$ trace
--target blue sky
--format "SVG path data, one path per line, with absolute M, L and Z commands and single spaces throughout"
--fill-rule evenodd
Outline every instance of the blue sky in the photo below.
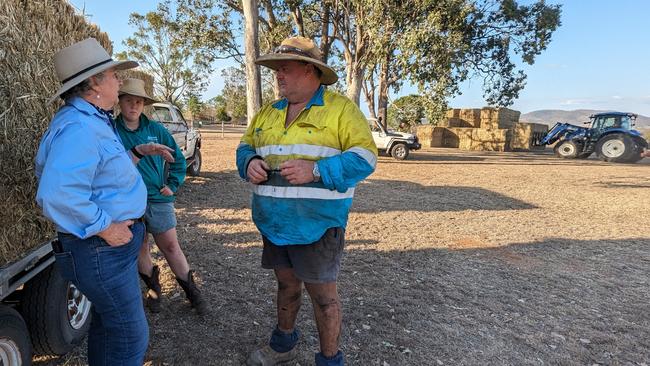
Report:
M 541 109 L 596 109 L 628 111 L 650 116 L 650 5 L 650 0 L 550 0 L 546 3 L 563 4 L 562 25 L 553 35 L 552 42 L 544 53 L 537 58 L 535 64 L 522 66 L 528 76 L 527 85 L 511 108 L 526 112 Z M 90 15 L 90 19 L 112 38 L 116 52 L 123 50 L 122 40 L 130 36 L 134 31 L 128 24 L 128 15 L 133 12 L 143 13 L 155 9 L 156 1 L 115 0 L 111 1 L 93 0 L 70 0 L 79 10 L 85 6 L 85 12 Z M 485 105 L 482 95 L 481 80 L 475 80 L 462 85 L 463 94 L 450 102 L 451 107 L 481 107 Z M 214 72 L 210 86 L 204 96 L 206 100 L 218 94 L 222 87 L 219 66 Z M 400 94 L 408 94 L 416 90 L 406 87 Z

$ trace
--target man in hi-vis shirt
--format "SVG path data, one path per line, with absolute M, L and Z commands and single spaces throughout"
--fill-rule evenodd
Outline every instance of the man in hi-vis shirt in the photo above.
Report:
M 348 98 L 327 90 L 323 86 L 335 83 L 338 78 L 335 72 L 321 60 L 321 52 L 312 40 L 301 37 L 287 38 L 274 52 L 260 57 L 255 63 L 274 69 L 282 98 L 263 107 L 252 121 L 237 150 L 237 164 L 240 176 L 253 184 L 252 217 L 262 236 L 263 244 L 262 267 L 274 270 L 278 282 L 277 303 L 277 325 L 272 334 L 268 345 L 253 352 L 248 359 L 248 365 L 272 365 L 294 359 L 297 353 L 295 347 L 300 335 L 294 323 L 301 304 L 303 283 L 313 304 L 320 342 L 320 352 L 315 355 L 315 365 L 343 365 L 343 355 L 339 348 L 341 321 L 341 309 L 337 288 L 337 280 L 344 243 L 345 228 L 356 185 L 374 171 L 377 159 L 377 150 L 365 117 L 356 105 Z

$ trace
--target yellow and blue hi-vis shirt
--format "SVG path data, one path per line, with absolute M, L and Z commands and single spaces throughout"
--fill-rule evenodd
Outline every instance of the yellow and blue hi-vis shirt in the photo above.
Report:
M 260 232 L 276 245 L 310 244 L 320 239 L 327 229 L 333 227 L 346 227 L 349 212 L 356 184 L 374 172 L 377 160 L 377 150 L 365 117 L 356 105 L 346 97 L 327 90 L 321 86 L 295 120 L 285 129 L 288 100 L 282 99 L 263 107 L 250 124 L 237 149 L 237 165 L 240 176 L 246 180 L 248 163 L 254 158 L 263 158 L 272 170 L 277 170 L 283 161 L 295 159 L 316 160 L 321 176 L 320 181 L 299 185 L 292 185 L 276 171 L 270 172 L 266 182 L 253 186 L 252 211 L 253 220 Z

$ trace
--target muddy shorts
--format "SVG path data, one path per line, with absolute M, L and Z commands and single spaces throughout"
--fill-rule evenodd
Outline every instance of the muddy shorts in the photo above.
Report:
M 329 228 L 319 240 L 313 243 L 304 245 L 285 245 L 279 246 L 272 243 L 266 237 L 262 236 L 263 242 L 262 268 L 269 269 L 278 269 L 293 268 L 296 276 L 305 283 L 321 283 L 336 282 L 339 271 L 345 240 L 344 238 L 345 230 L 340 228 Z
M 158 234 L 163 233 L 171 229 L 176 227 L 177 223 L 174 206 L 174 202 L 148 202 L 147 205 L 144 216 L 147 233 Z

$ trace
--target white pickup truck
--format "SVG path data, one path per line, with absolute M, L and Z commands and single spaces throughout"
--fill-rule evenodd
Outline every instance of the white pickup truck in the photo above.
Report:
M 378 120 L 373 118 L 368 118 L 368 122 L 372 133 L 373 138 L 379 152 L 388 154 L 398 160 L 403 160 L 407 158 L 411 150 L 417 150 L 421 148 L 418 138 L 414 134 L 392 131 L 394 130 L 387 130 L 383 124 L 378 122 Z
M 187 174 L 194 176 L 198 176 L 200 172 L 202 160 L 200 151 L 201 143 L 201 136 L 199 131 L 193 127 L 188 125 L 177 107 L 169 103 L 152 103 L 153 110 L 151 118 L 163 124 L 172 135 L 187 161 Z

